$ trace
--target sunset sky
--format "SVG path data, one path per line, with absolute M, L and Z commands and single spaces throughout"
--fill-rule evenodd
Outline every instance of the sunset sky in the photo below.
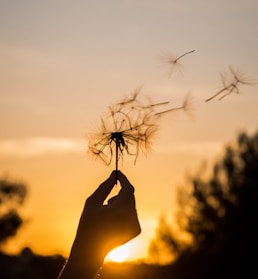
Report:
M 26 220 L 16 239 L 10 241 L 8 251 L 15 252 L 28 245 L 37 253 L 61 253 L 67 255 L 71 246 L 85 199 L 114 170 L 114 163 L 107 167 L 100 161 L 92 159 L 87 153 L 87 134 L 96 128 L 101 118 L 109 106 L 121 100 L 141 85 L 141 95 L 150 96 L 154 102 L 170 101 L 171 106 L 181 105 L 186 95 L 190 95 L 192 109 L 190 118 L 187 113 L 181 112 L 168 115 L 161 122 L 157 136 L 153 141 L 152 151 L 146 156 L 140 156 L 134 166 L 132 157 L 125 156 L 120 168 L 134 185 L 138 212 L 142 228 L 142 234 L 131 242 L 130 258 L 145 257 L 149 240 L 154 236 L 157 219 L 163 214 L 171 214 L 175 208 L 175 189 L 185 181 L 186 174 L 196 173 L 203 161 L 212 162 L 222 154 L 224 144 L 231 142 L 241 130 L 253 133 L 258 127 L 258 28 L 258 2 L 254 0 L 179 0 L 139 0 L 135 1 L 115 0 L 106 1 L 30 0 L 0 0 L 0 175 L 23 181 L 28 185 L 29 193 L 21 212 Z M 252 84 L 240 86 L 240 94 L 233 93 L 220 101 L 216 99 L 206 102 L 207 98 L 216 93 L 222 85 L 219 73 L 228 73 L 229 65 L 243 73 Z M 161 58 L 182 54 L 192 50 L 196 51 L 181 58 L 182 67 L 169 78 L 170 65 Z

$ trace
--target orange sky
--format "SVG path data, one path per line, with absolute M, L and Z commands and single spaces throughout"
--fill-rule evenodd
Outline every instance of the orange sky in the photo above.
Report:
M 137 207 L 143 230 L 142 235 L 133 241 L 134 249 L 133 257 L 145 257 L 149 240 L 153 236 L 157 220 L 161 214 L 173 212 L 174 206 L 174 189 L 183 182 L 186 173 L 196 171 L 204 159 L 211 161 L 222 152 L 224 144 L 234 139 L 237 133 L 244 129 L 251 132 L 257 128 L 257 114 L 258 97 L 256 84 L 240 87 L 240 94 L 232 94 L 221 101 L 214 100 L 208 103 L 203 102 L 221 87 L 219 72 L 227 71 L 229 64 L 241 70 L 252 80 L 257 81 L 258 65 L 258 6 L 257 1 L 246 0 L 190 1 L 111 1 L 107 4 L 99 1 L 18 1 L 1 1 L 0 8 L 0 174 L 8 173 L 10 177 L 24 180 L 29 185 L 29 195 L 22 212 L 28 220 L 14 241 L 10 241 L 14 252 L 27 244 L 40 253 L 61 252 L 67 254 L 71 245 L 85 198 L 109 175 L 114 165 L 107 167 L 100 162 L 92 160 L 87 154 L 87 133 L 98 121 L 108 107 L 143 84 L 141 94 L 149 96 L 156 101 L 170 101 L 173 106 L 178 106 L 189 92 L 192 99 L 194 119 L 181 112 L 165 118 L 153 143 L 153 151 L 147 157 L 140 156 L 135 166 L 131 158 L 126 157 L 121 167 L 136 188 Z M 183 72 L 168 79 L 169 67 L 159 59 L 164 53 L 180 54 L 194 49 L 197 51 L 182 58 Z

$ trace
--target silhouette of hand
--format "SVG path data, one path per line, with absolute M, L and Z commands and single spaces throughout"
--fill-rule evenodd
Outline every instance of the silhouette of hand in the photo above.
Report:
M 77 239 L 81 238 L 89 240 L 94 244 L 94 250 L 99 252 L 99 253 L 103 258 L 112 249 L 127 242 L 139 234 L 141 230 L 135 207 L 134 188 L 123 173 L 119 171 L 113 171 L 108 179 L 101 184 L 98 188 L 86 201 L 85 206 L 80 221 L 77 233 Z M 121 189 L 117 195 L 108 200 L 107 204 L 103 204 L 107 197 L 110 193 L 117 181 L 120 181 Z
M 92 195 L 87 198 L 80 220 L 75 240 L 67 263 L 60 275 L 59 279 L 64 279 L 71 278 L 75 279 L 80 278 L 93 278 L 95 274 L 102 264 L 107 253 L 114 248 L 123 244 L 140 234 L 141 230 L 135 206 L 134 188 L 123 173 L 119 171 L 113 171 L 108 179 L 103 182 Z M 107 204 L 103 204 L 118 180 L 120 182 L 121 188 L 118 194 L 108 200 Z

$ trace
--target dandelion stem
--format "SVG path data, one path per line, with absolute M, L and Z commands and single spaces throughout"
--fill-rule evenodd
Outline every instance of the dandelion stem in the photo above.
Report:
M 117 138 L 116 140 L 116 172 L 118 169 L 118 146 L 119 144 Z
M 117 180 L 118 165 L 118 156 L 119 142 L 118 138 L 116 136 L 115 140 L 116 148 L 116 152 L 115 150 L 116 154 L 116 168 L 115 166 L 116 174 L 116 182 Z
M 186 55 L 194 52 L 196 50 L 192 50 L 192 51 L 187 52 L 177 57 L 173 62 L 175 63 L 180 59 Z

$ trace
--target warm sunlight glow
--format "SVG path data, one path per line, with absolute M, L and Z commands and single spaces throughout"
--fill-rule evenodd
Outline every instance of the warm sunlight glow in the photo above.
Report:
M 121 262 L 126 261 L 129 255 L 129 249 L 130 251 L 128 244 L 126 244 L 121 246 L 120 246 L 116 248 L 109 252 L 108 256 L 107 254 L 107 259 L 109 259 L 114 262 Z
M 106 253 L 105 261 L 112 274 L 105 270 L 103 275 L 112 278 L 156 278 L 153 266 L 150 267 L 152 274 L 143 273 L 148 264 L 163 263 L 163 242 L 161 247 L 153 245 L 160 228 L 160 219 L 165 218 L 169 229 L 182 246 L 185 239 L 182 239 L 181 225 L 184 227 L 187 220 L 178 219 L 180 207 L 191 193 L 192 182 L 197 180 L 200 186 L 208 184 L 216 171 L 214 178 L 222 185 L 227 178 L 219 164 L 226 152 L 230 161 L 231 144 L 238 146 L 238 134 L 242 143 L 250 139 L 244 137 L 258 132 L 258 0 L 203 1 L 0 1 L 0 222 L 5 222 L 5 217 L 13 217 L 12 212 L 15 210 L 21 218 L 21 226 L 11 232 L 8 226 L 0 230 L 0 279 L 11 277 L 15 279 L 19 278 L 33 278 L 34 268 L 32 262 L 23 262 L 30 255 L 25 247 L 31 249 L 31 260 L 40 259 L 38 256 L 51 257 L 44 260 L 54 262 L 58 255 L 68 258 L 75 239 L 81 215 L 86 201 L 116 168 L 124 173 L 135 190 L 135 204 L 142 232 L 124 245 Z M 25 184 L 27 193 L 24 203 L 16 203 L 14 188 L 6 189 L 6 183 Z M 110 197 L 116 197 L 123 186 L 118 181 L 102 204 L 108 208 Z M 42 270 L 41 278 L 50 278 L 57 270 L 50 270 L 51 264 Z M 111 240 L 103 228 L 100 231 L 108 245 Z M 220 201 L 214 196 L 207 206 L 216 206 Z M 240 167 L 247 167 L 245 161 L 236 161 L 240 176 Z M 137 277 L 130 265 L 137 264 Z M 19 271 L 16 278 L 13 277 L 14 269 Z M 8 241 L 3 243 L 4 230 Z M 3 261 L 8 260 L 8 266 L 3 266 Z M 110 226 L 122 226 L 122 222 Z M 101 217 L 96 216 L 96 223 Z

